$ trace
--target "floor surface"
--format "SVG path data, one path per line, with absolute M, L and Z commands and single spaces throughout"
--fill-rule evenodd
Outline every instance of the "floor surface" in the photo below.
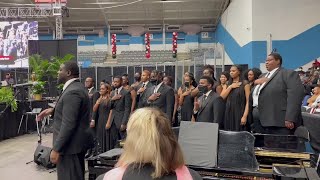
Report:
M 44 168 L 39 166 L 32 162 L 28 164 L 25 163 L 32 161 L 34 152 L 37 146 L 38 137 L 37 134 L 28 134 L 25 135 L 6 140 L 0 142 L 0 179 L 3 180 L 21 179 L 24 180 L 56 180 L 57 176 L 56 172 L 50 172 L 53 170 L 48 170 Z M 52 145 L 52 133 L 43 135 L 43 145 L 51 147 Z M 86 179 L 88 179 L 87 176 L 88 176 L 86 172 Z

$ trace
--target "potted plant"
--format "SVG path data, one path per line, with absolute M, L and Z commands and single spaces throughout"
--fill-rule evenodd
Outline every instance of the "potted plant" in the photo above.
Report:
M 61 58 L 56 56 L 57 57 L 52 57 L 53 62 L 50 62 L 50 64 L 47 69 L 48 75 L 52 78 L 57 78 L 59 69 L 60 69 L 60 66 L 66 62 L 71 61 L 75 56 L 71 54 L 68 54 Z M 57 87 L 58 92 L 61 92 L 63 88 L 64 84 L 59 84 L 55 87 Z
M 13 89 L 9 87 L 4 87 L 0 88 L 0 103 L 5 103 L 7 107 L 8 106 L 12 107 L 11 108 L 12 113 L 13 112 L 17 111 L 18 107 L 16 99 L 15 100 Z
M 57 56 L 56 57 L 52 57 L 52 62 L 49 62 L 49 65 L 47 69 L 48 75 L 54 78 L 57 78 L 58 73 L 57 73 L 59 70 L 61 65 L 73 59 L 75 56 L 71 54 L 69 54 L 65 55 L 65 56 L 61 58 Z
M 34 83 L 35 88 L 34 86 L 32 89 L 33 94 L 35 99 L 41 99 L 42 97 L 42 93 L 44 93 L 44 87 L 45 83 L 44 80 L 51 82 L 51 78 L 55 79 L 56 77 L 57 79 L 58 72 L 60 68 L 61 64 L 62 64 L 73 59 L 74 59 L 74 55 L 70 54 L 68 54 L 61 58 L 62 57 L 52 57 L 50 61 L 44 59 L 43 60 L 41 56 L 36 54 L 29 57 L 29 62 L 30 68 L 32 73 L 31 78 Z M 59 86 L 62 90 L 63 84 L 61 84 L 56 87 L 59 88 Z M 50 82 L 49 85 L 48 83 L 50 90 Z
M 36 54 L 29 57 L 29 66 L 32 73 L 32 76 L 33 80 L 38 81 L 42 81 L 44 76 L 47 74 L 48 70 L 48 68 L 50 65 L 49 61 L 45 59 L 42 59 L 41 55 Z
M 34 81 L 32 88 L 31 88 L 34 99 L 35 100 L 42 100 L 42 95 L 45 91 L 44 84 L 45 86 L 45 82 L 43 81 L 36 81 L 35 83 Z

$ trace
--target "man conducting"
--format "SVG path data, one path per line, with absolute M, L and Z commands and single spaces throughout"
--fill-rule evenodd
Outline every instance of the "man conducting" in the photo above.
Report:
M 53 148 L 50 155 L 50 159 L 52 163 L 57 164 L 57 170 L 58 180 L 84 180 L 84 171 L 85 169 L 84 158 L 87 147 L 89 136 L 86 131 L 89 126 L 88 120 L 89 118 L 89 104 L 88 91 L 78 79 L 79 75 L 79 69 L 77 63 L 73 61 L 62 64 L 58 73 L 58 83 L 64 83 L 63 91 L 56 104 L 55 108 L 50 108 L 45 110 L 38 115 L 38 121 L 49 115 L 53 115 L 54 122 L 53 127 L 54 127 L 53 138 Z

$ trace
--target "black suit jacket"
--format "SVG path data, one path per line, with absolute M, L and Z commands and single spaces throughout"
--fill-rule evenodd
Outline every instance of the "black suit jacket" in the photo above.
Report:
M 58 152 L 62 154 L 76 154 L 85 151 L 87 147 L 90 136 L 86 130 L 88 129 L 89 125 L 88 121 L 89 117 L 89 103 L 88 92 L 84 85 L 78 81 L 74 81 L 66 88 L 58 100 L 54 110 L 53 137 L 53 149 Z
M 144 99 L 147 97 L 145 97 L 147 93 L 145 93 L 149 90 L 148 89 L 152 87 L 152 84 L 149 82 L 146 86 L 146 88 L 144 92 L 140 94 L 137 94 L 137 108 L 142 108 L 146 105 L 144 105 Z M 137 87 L 137 92 L 143 85 L 142 81 Z
M 199 122 L 205 122 L 218 123 L 220 127 L 221 125 L 222 127 L 223 123 L 225 105 L 224 101 L 221 96 L 220 96 L 212 90 L 204 102 L 202 104 L 204 96 L 203 95 L 199 97 L 200 104 L 200 108 L 197 113 L 196 116 L 196 121 Z
M 170 87 L 166 85 L 163 83 L 160 87 L 157 92 L 161 94 L 159 97 L 159 98 L 152 102 L 148 102 L 148 98 L 153 94 L 156 87 L 157 86 L 152 86 L 152 87 L 147 89 L 146 94 L 143 101 L 144 107 L 157 107 L 165 113 L 167 114 L 167 116 L 171 122 L 171 120 L 173 116 L 174 106 L 175 101 L 174 90 Z
M 295 123 L 295 128 L 301 124 L 301 120 L 300 116 L 301 112 L 301 103 L 304 96 L 304 88 L 298 75 L 297 72 L 290 70 L 286 70 L 280 67 L 270 78 L 268 82 L 261 88 L 258 101 L 259 116 L 260 120 L 262 126 L 267 127 L 285 127 L 285 120 L 291 121 Z
M 111 117 L 111 125 L 113 121 L 114 122 L 117 128 L 120 129 L 121 125 L 126 125 L 128 121 L 130 115 L 132 102 L 131 97 L 130 91 L 129 91 L 125 89 L 123 87 L 119 93 L 121 96 L 121 98 L 119 100 L 111 101 L 112 116 Z M 112 91 L 111 93 L 111 97 L 115 96 L 115 91 Z
M 92 115 L 93 107 L 96 101 L 96 99 L 94 103 L 94 100 L 95 97 L 94 96 L 96 92 L 97 92 L 95 88 L 91 89 L 89 92 L 88 90 L 89 100 L 89 108 L 90 106 L 89 111 L 90 111 L 89 120 L 91 120 Z

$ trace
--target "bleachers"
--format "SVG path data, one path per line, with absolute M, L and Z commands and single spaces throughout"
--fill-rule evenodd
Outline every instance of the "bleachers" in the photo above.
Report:
M 202 56 L 207 52 L 209 52 L 205 55 L 207 56 L 209 55 L 213 55 L 214 51 L 215 50 L 211 48 L 209 49 L 200 49 L 190 50 L 190 53 L 192 57 L 198 57 Z M 209 57 L 212 58 L 214 57 Z
M 145 56 L 145 51 L 122 51 L 121 53 L 117 55 L 117 61 L 120 63 L 133 63 L 152 62 L 157 62 L 161 63 L 168 62 L 175 62 L 176 60 L 177 59 L 172 57 L 172 52 L 169 50 L 154 50 L 152 51 L 151 52 L 151 56 L 148 60 Z
M 80 51 L 78 54 L 78 60 L 81 61 L 89 60 L 96 64 L 120 64 L 137 64 L 135 65 L 150 63 L 164 63 L 168 62 L 170 63 L 178 61 L 187 60 L 185 59 L 190 60 L 191 58 L 191 53 L 178 53 L 178 54 L 177 58 L 173 58 L 172 55 L 172 51 L 170 50 L 155 50 L 151 51 L 151 56 L 148 60 L 145 56 L 145 51 L 122 51 L 119 55 L 118 53 L 115 59 L 112 58 L 111 54 L 108 54 L 107 51 Z
M 78 56 L 78 60 L 81 61 L 90 60 L 94 63 L 103 63 L 105 60 L 107 55 L 107 51 L 97 50 L 95 51 L 79 51 Z

